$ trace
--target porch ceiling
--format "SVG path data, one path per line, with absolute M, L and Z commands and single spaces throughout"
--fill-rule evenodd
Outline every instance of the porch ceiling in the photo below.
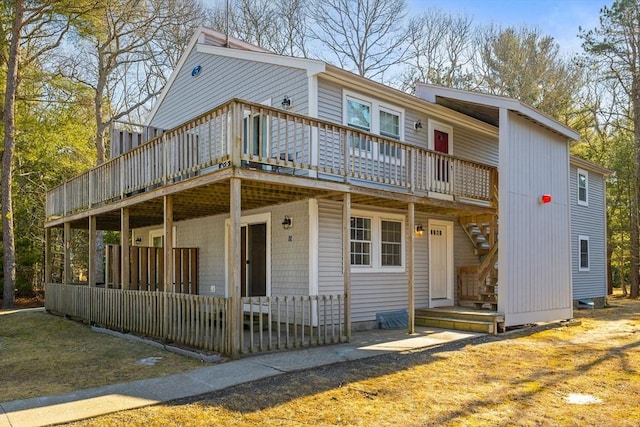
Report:
M 290 177 L 286 179 L 274 174 L 259 172 L 243 172 L 241 176 L 241 204 L 243 211 L 312 198 L 342 201 L 344 191 L 350 191 L 352 205 L 371 206 L 378 208 L 405 210 L 412 201 L 417 212 L 427 212 L 435 214 L 458 216 L 489 213 L 495 213 L 495 209 L 488 206 L 402 193 L 354 185 L 320 184 L 316 181 L 305 178 Z M 173 196 L 174 222 L 202 217 L 228 213 L 230 208 L 230 182 L 228 178 L 204 183 L 194 181 L 193 185 L 182 185 L 187 183 L 180 183 L 180 190 L 168 193 Z M 139 228 L 163 224 L 163 201 L 164 191 L 155 190 L 149 193 L 144 193 L 128 198 L 126 206 L 129 210 L 130 228 Z M 120 231 L 120 205 L 106 211 L 103 206 L 96 215 L 97 229 Z M 90 210 L 71 221 L 72 228 L 87 229 Z
M 173 198 L 173 219 L 177 222 L 202 217 L 228 213 L 230 209 L 230 180 L 225 180 L 189 188 L 172 194 Z M 295 186 L 258 180 L 243 179 L 241 185 L 242 189 L 241 204 L 243 210 L 249 210 L 316 197 L 325 197 L 333 190 L 321 190 L 314 188 Z M 129 204 L 130 228 L 137 228 L 158 225 L 162 224 L 164 208 L 163 195 L 159 193 L 158 197 L 148 199 L 135 203 L 135 198 L 131 198 L 132 204 Z M 101 213 L 96 216 L 97 228 L 102 230 L 120 231 L 120 209 L 115 209 L 110 211 Z M 72 228 L 88 229 L 88 217 L 84 217 L 71 222 Z

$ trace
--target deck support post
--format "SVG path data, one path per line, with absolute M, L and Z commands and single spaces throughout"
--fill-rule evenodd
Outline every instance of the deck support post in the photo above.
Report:
M 63 247 L 64 255 L 64 266 L 63 283 L 67 285 L 71 284 L 72 280 L 71 261 L 71 225 L 69 222 L 65 222 L 64 225 L 63 237 L 64 241 L 64 249 Z
M 89 248 L 88 271 L 88 283 L 89 287 L 96 287 L 96 275 L 98 262 L 97 261 L 97 256 L 98 252 L 97 247 L 97 242 L 96 215 L 90 215 L 88 219 L 88 244 Z
M 169 327 L 169 308 L 168 293 L 173 291 L 174 266 L 173 257 L 173 195 L 166 195 L 164 198 L 164 222 L 163 245 L 164 270 L 163 291 L 163 302 L 164 307 L 163 314 L 163 325 L 164 337 L 168 339 Z
M 344 193 L 343 198 L 343 266 L 345 305 L 344 309 L 345 329 L 345 334 L 348 342 L 350 341 L 351 335 L 351 280 L 350 276 L 351 264 L 351 249 L 350 240 L 351 230 L 350 226 L 351 222 L 351 198 L 350 193 Z
M 130 290 L 130 254 L 129 237 L 130 217 L 129 208 L 121 208 L 121 225 L 120 238 L 121 260 L 121 290 Z
M 229 295 L 231 303 L 229 317 L 229 326 L 228 330 L 229 334 L 230 353 L 233 358 L 238 358 L 241 351 L 241 341 L 240 336 L 243 332 L 241 286 L 241 207 L 241 182 L 240 178 L 231 178 L 230 183 L 230 205 L 229 238 Z
M 414 261 L 415 239 L 415 205 L 412 201 L 408 206 L 408 226 L 409 230 L 408 234 L 407 251 L 408 289 L 408 333 L 411 334 L 415 333 L 415 282 Z
M 52 230 L 49 226 L 45 230 L 45 241 L 44 264 L 44 280 L 45 288 L 47 283 L 52 283 L 52 256 L 51 250 Z

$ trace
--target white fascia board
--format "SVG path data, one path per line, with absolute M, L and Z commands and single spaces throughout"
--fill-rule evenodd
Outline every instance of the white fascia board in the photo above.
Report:
M 269 53 L 241 50 L 227 48 L 200 44 L 197 44 L 197 52 L 202 53 L 215 55 L 244 60 L 284 66 L 292 68 L 306 70 L 309 77 L 316 75 L 325 71 L 325 63 L 319 61 L 308 59 L 284 56 Z
M 611 176 L 613 173 L 613 171 L 596 164 L 589 161 L 573 155 L 570 155 L 570 161 L 571 165 L 593 172 L 603 175 L 605 177 Z
M 430 102 L 435 103 L 438 96 L 466 102 L 489 106 L 497 108 L 505 108 L 523 115 L 544 126 L 568 138 L 568 139 L 577 141 L 580 137 L 579 133 L 565 125 L 537 110 L 517 100 L 499 96 L 436 86 L 423 83 L 416 83 L 416 96 Z
M 497 136 L 497 128 L 491 125 L 441 105 L 428 102 L 418 97 L 388 86 L 354 74 L 345 70 L 333 66 L 327 65 L 327 71 L 321 76 L 329 80 L 335 82 L 342 86 L 364 94 L 369 94 L 389 103 L 393 103 L 413 109 L 417 111 L 423 111 L 435 116 L 440 120 L 445 120 L 470 129 L 495 137 Z

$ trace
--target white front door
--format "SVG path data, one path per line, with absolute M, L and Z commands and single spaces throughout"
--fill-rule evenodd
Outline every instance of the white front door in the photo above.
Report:
M 452 306 L 454 303 L 453 293 L 454 289 L 453 270 L 453 223 L 449 221 L 433 220 L 429 220 L 429 261 L 430 307 L 447 306 Z

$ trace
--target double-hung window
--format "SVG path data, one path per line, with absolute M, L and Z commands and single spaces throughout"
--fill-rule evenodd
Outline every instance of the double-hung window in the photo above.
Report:
M 371 235 L 372 231 L 371 222 L 371 218 L 363 217 L 351 217 L 351 265 L 366 266 L 371 266 Z
M 403 215 L 387 214 L 376 214 L 363 212 L 354 214 L 351 218 L 350 225 L 351 250 L 350 257 L 352 268 L 368 268 L 360 271 L 385 272 L 404 272 L 403 242 L 404 224 Z
M 577 201 L 578 205 L 588 206 L 588 172 L 581 169 L 577 169 L 577 195 L 578 199 Z
M 371 132 L 371 103 L 352 97 L 348 97 L 346 101 L 346 115 L 347 125 L 366 132 Z M 351 135 L 350 142 L 351 147 L 367 151 L 371 151 L 371 141 L 363 136 L 357 135 Z
M 398 221 L 381 220 L 381 266 L 402 266 L 402 223 Z
M 379 135 L 396 140 L 401 141 L 403 137 L 403 127 L 404 111 L 400 108 L 382 103 L 378 101 L 352 92 L 344 91 L 344 123 L 349 127 L 362 131 Z M 373 148 L 371 140 L 363 135 L 352 135 L 349 140 L 350 147 L 366 152 L 371 152 Z M 400 157 L 398 145 L 380 140 L 377 149 L 381 155 Z
M 578 238 L 579 265 L 579 271 L 589 271 L 590 267 L 589 252 L 589 237 L 587 236 L 579 235 Z
M 400 113 L 380 106 L 379 115 L 380 135 L 396 140 L 400 140 Z M 388 143 L 380 143 L 379 148 L 380 154 L 387 156 L 398 157 L 400 153 L 397 145 Z

